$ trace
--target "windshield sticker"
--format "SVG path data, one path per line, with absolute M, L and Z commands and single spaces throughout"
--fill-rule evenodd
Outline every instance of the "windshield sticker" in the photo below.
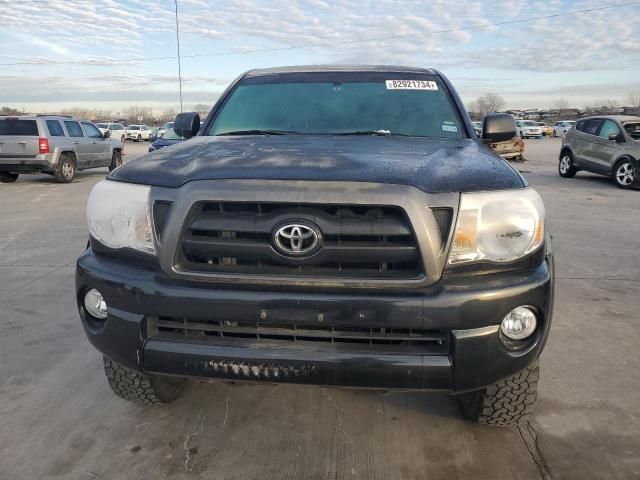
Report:
M 435 81 L 415 80 L 386 80 L 386 89 L 391 90 L 429 90 L 434 91 L 439 89 Z
M 457 133 L 459 131 L 458 130 L 457 126 L 449 124 L 452 122 L 443 122 L 442 127 L 441 125 L 442 131 L 449 132 Z

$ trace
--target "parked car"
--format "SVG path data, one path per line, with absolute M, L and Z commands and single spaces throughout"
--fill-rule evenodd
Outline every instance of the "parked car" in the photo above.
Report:
M 149 146 L 149 152 L 152 152 L 161 148 L 182 142 L 186 139 L 178 135 L 172 130 L 167 130 L 159 137 L 152 142 Z
M 533 137 L 542 138 L 542 129 L 534 121 L 524 120 L 516 120 L 516 129 L 517 135 L 524 139 Z
M 553 129 L 553 136 L 556 137 L 562 137 L 566 132 L 570 130 L 572 126 L 577 122 L 573 121 L 569 121 L 563 120 L 565 121 L 559 121 L 554 124 Z
M 574 177 L 578 171 L 583 170 L 608 176 L 613 178 L 617 186 L 621 188 L 630 188 L 640 183 L 640 117 L 622 116 L 599 116 L 585 118 L 578 121 L 573 128 L 564 135 L 562 148 L 559 159 L 559 175 L 566 178 Z
M 525 143 L 522 138 L 516 136 L 509 140 L 501 142 L 491 143 L 490 148 L 503 158 L 507 160 L 520 161 L 524 160 L 523 156 L 525 148 Z
M 541 198 L 520 174 L 483 144 L 513 139 L 516 125 L 509 114 L 487 114 L 481 139 L 477 139 L 462 101 L 444 75 L 432 69 L 373 66 L 316 66 L 253 70 L 239 77 L 220 98 L 201 128 L 197 112 L 177 115 L 173 129 L 179 136 L 192 139 L 129 161 L 93 187 L 87 205 L 90 245 L 77 261 L 75 296 L 85 333 L 104 356 L 105 373 L 112 391 L 126 400 L 146 404 L 171 402 L 179 395 L 187 377 L 384 389 L 448 391 L 457 394 L 467 417 L 484 424 L 509 425 L 524 421 L 534 405 L 539 374 L 537 360 L 544 347 L 553 316 L 553 256 Z
M 125 138 L 126 138 L 125 133 L 125 128 L 123 124 L 117 123 L 96 123 L 95 125 L 100 131 L 104 135 L 108 130 L 110 133 L 110 138 L 124 142 Z
M 541 128 L 542 134 L 543 136 L 547 136 L 549 137 L 553 135 L 553 127 L 545 125 L 547 124 L 543 122 L 534 122 Z
M 167 122 L 158 129 L 156 135 L 157 133 L 157 137 L 159 137 L 164 133 L 169 130 L 172 130 L 174 126 L 174 122 Z
M 130 139 L 136 141 L 136 142 L 147 141 L 150 139 L 151 133 L 151 129 L 146 125 L 128 125 L 125 130 L 126 139 Z
M 6 183 L 15 182 L 22 173 L 47 173 L 53 175 L 59 182 L 66 183 L 73 181 L 76 171 L 99 167 L 109 167 L 110 171 L 122 164 L 123 142 L 109 140 L 109 133 L 102 134 L 94 124 L 69 116 L 41 115 L 36 116 L 0 116 L 0 182 Z

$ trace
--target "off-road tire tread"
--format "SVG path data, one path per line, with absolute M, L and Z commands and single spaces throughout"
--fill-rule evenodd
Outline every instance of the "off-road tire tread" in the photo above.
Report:
M 496 426 L 510 426 L 524 424 L 532 412 L 537 398 L 537 388 L 539 377 L 539 366 L 536 362 L 524 370 L 510 377 L 500 381 L 480 391 L 463 394 L 460 399 L 464 414 L 469 418 L 477 423 Z
M 113 361 L 107 357 L 103 357 L 105 374 L 111 388 L 115 394 L 124 399 L 139 404 L 149 405 L 166 404 L 172 402 L 179 396 L 184 386 L 185 380 L 173 378 L 169 379 L 153 376 L 148 376 L 123 366 Z

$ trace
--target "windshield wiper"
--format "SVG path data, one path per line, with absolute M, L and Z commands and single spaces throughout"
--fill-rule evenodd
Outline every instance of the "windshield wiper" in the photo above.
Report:
M 296 135 L 300 135 L 300 132 L 281 130 L 271 130 L 267 129 L 263 130 L 259 129 L 253 129 L 249 130 L 239 130 L 222 133 L 215 135 L 218 136 L 247 135 L 290 135 L 288 134 Z
M 348 132 L 338 133 L 332 135 L 347 136 L 364 136 L 368 135 L 379 136 L 410 136 L 406 134 L 397 133 L 393 133 L 389 130 L 382 129 L 378 130 L 369 130 Z

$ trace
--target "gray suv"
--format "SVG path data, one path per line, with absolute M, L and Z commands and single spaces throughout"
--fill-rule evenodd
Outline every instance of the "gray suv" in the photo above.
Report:
M 581 119 L 565 134 L 559 160 L 559 175 L 566 178 L 572 178 L 578 171 L 583 170 L 612 177 L 619 188 L 630 188 L 640 182 L 640 117 L 626 116 L 600 116 Z
M 36 173 L 41 172 L 53 175 L 59 182 L 66 183 L 71 182 L 78 170 L 100 167 L 108 167 L 110 171 L 122 164 L 123 143 L 118 139 L 110 139 L 108 133 L 104 134 L 92 123 L 68 116 L 0 116 L 0 182 L 7 183 L 16 181 L 20 173 Z

